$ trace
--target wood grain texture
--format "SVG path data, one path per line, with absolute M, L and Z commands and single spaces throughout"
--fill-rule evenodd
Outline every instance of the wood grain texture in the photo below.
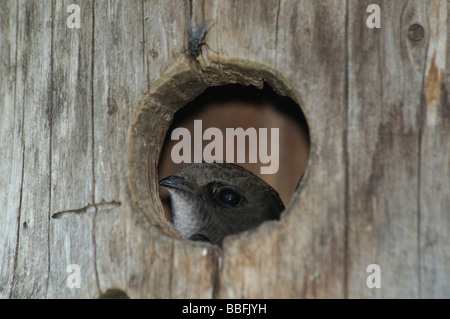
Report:
M 0 248 L 0 298 L 7 298 L 11 293 L 14 270 L 14 263 L 17 244 L 17 236 L 20 210 L 23 164 L 23 108 L 15 103 L 16 93 L 17 44 L 16 46 L 17 31 L 15 18 L 17 14 L 17 1 L 4 1 L 0 7 L 0 42 L 2 46 L 0 53 L 0 68 L 2 72 L 0 83 L 0 175 L 0 206 L 4 209 L 0 216 Z
M 291 2 L 274 2 L 256 9 L 247 2 L 239 2 L 237 10 L 241 13 L 232 17 L 237 20 L 222 26 L 223 19 L 217 18 L 222 39 L 234 38 L 233 44 L 224 41 L 218 45 L 218 50 L 225 55 L 237 55 L 268 64 L 287 79 L 287 91 L 302 107 L 309 124 L 312 144 L 307 173 L 301 188 L 301 197 L 295 196 L 280 223 L 269 223 L 257 231 L 237 237 L 225 243 L 218 297 L 233 298 L 285 298 L 344 297 L 344 198 L 345 165 L 343 149 L 344 138 L 345 40 L 345 7 L 333 1 L 314 5 L 311 1 Z M 233 25 L 248 26 L 250 30 L 245 37 L 238 36 L 234 28 L 228 29 Z M 219 7 L 216 11 L 221 12 L 233 9 Z M 235 5 L 227 2 L 224 6 Z
M 429 296 L 423 289 L 429 285 L 437 289 L 437 285 L 424 282 L 422 271 L 430 266 L 423 258 L 424 234 L 429 225 L 423 221 L 439 214 L 443 200 L 435 197 L 440 192 L 430 193 L 429 187 L 440 183 L 432 171 L 446 169 L 443 161 L 425 173 L 423 167 L 430 167 L 429 151 L 424 156 L 424 139 L 428 142 L 426 125 L 424 130 L 424 104 L 444 105 L 439 98 L 431 102 L 427 101 L 427 74 L 431 64 L 430 48 L 437 48 L 442 70 L 445 63 L 446 2 L 396 2 L 394 3 L 381 2 L 383 27 L 377 31 L 361 27 L 365 21 L 352 20 L 349 24 L 349 132 L 348 136 L 349 156 L 349 235 L 348 243 L 349 297 L 362 297 L 394 298 L 400 296 L 410 298 Z M 368 289 L 364 279 L 368 277 L 365 268 L 370 264 L 377 264 L 381 267 L 382 279 L 381 289 Z M 409 29 L 414 24 L 422 25 L 426 33 L 422 40 L 412 40 L 409 36 Z M 350 16 L 360 12 L 369 2 L 359 2 L 350 4 Z M 430 271 L 435 274 L 440 272 L 438 267 L 446 267 L 444 261 Z M 444 284 L 439 291 L 442 296 L 450 293 Z M 445 253 L 440 253 L 437 244 L 438 258 L 448 258 Z M 431 17 L 432 10 L 443 12 L 439 16 Z M 435 85 L 440 86 L 443 80 L 433 79 Z M 424 205 L 423 196 L 433 201 Z M 443 236 L 448 232 L 442 229 L 439 233 Z M 438 157 L 445 161 L 445 152 Z
M 21 179 L 20 200 L 20 214 L 16 231 L 17 243 L 14 259 L 13 287 L 10 293 L 10 297 L 33 298 L 45 298 L 48 285 L 49 252 L 50 190 L 50 161 L 51 89 L 52 78 L 51 73 L 51 51 L 52 5 L 43 6 L 35 2 L 19 1 L 17 9 L 17 19 L 24 22 L 17 25 L 16 51 L 17 59 L 15 107 L 19 113 L 23 112 L 23 120 L 21 124 L 23 155 L 23 170 Z
M 433 1 L 427 4 L 426 11 L 428 18 L 429 40 L 426 55 L 426 62 L 424 74 L 423 103 L 422 109 L 421 126 L 422 133 L 420 143 L 420 197 L 419 212 L 420 210 L 419 235 L 420 263 L 420 298 L 450 298 L 450 251 L 447 246 L 450 241 L 450 98 L 449 94 L 450 72 L 450 30 L 449 23 L 450 3 L 444 1 L 438 2 Z
M 77 1 L 81 9 L 81 29 L 66 28 L 68 0 L 47 2 L 3 0 L 0 10 L 0 70 L 0 208 L 0 298 L 95 298 L 116 288 L 132 298 L 435 298 L 450 297 L 450 235 L 450 110 L 449 105 L 450 1 L 306 1 L 170 1 L 148 0 L 118 1 Z M 306 175 L 280 222 L 268 222 L 259 228 L 226 239 L 223 249 L 178 238 L 164 218 L 158 192 L 158 165 L 161 147 L 174 113 L 208 86 L 230 83 L 259 86 L 265 81 L 300 104 L 310 126 L 311 148 Z M 187 44 L 186 26 L 190 18 L 215 24 L 207 36 L 208 45 L 218 53 L 206 49 L 196 62 L 183 53 Z M 381 8 L 382 29 L 366 28 L 367 6 L 377 2 Z M 381 289 L 368 289 L 366 266 L 373 263 L 381 265 Z M 66 286 L 68 264 L 81 266 L 81 288 L 73 289 Z M 424 37 L 411 39 L 410 28 L 414 23 L 423 27 Z
M 73 2 L 67 1 L 53 1 L 52 39 L 52 79 L 51 142 L 51 213 L 49 241 L 50 266 L 49 271 L 50 277 L 47 298 L 92 298 L 98 296 L 95 262 L 93 252 L 95 245 L 93 240 L 94 224 L 94 212 L 84 208 L 96 202 L 93 196 L 94 179 L 93 174 L 92 139 L 92 40 L 93 34 L 92 29 L 88 27 L 92 21 L 92 6 L 89 1 L 78 2 L 83 13 L 80 17 L 81 29 L 69 29 L 65 18 L 69 15 L 66 8 Z M 67 277 L 73 272 L 68 272 L 67 267 L 74 264 L 79 265 L 82 278 L 82 289 L 71 289 L 67 287 Z
M 138 99 L 147 85 L 146 69 L 143 63 L 143 50 L 142 5 L 141 1 L 116 1 L 107 3 L 96 2 L 94 10 L 95 17 L 94 50 L 94 65 L 93 75 L 94 79 L 93 112 L 94 139 L 93 143 L 95 188 L 94 192 L 95 202 L 120 202 L 121 205 L 107 210 L 95 212 L 95 253 L 100 292 L 113 288 L 122 289 L 130 295 L 127 289 L 127 271 L 130 255 L 128 237 L 133 243 L 141 235 L 129 214 L 130 208 L 126 198 L 126 176 L 125 172 L 126 154 L 124 150 L 129 126 L 133 115 L 133 106 L 139 103 Z
M 419 214 L 418 202 L 419 186 L 419 120 L 421 104 L 422 73 L 425 61 L 426 40 L 412 43 L 408 38 L 408 30 L 411 24 L 423 21 L 426 4 L 422 2 L 397 2 L 379 2 L 383 9 L 381 17 L 383 25 L 381 29 L 370 29 L 365 26 L 365 16 L 349 21 L 349 77 L 348 140 L 349 158 L 348 169 L 349 191 L 348 216 L 349 229 L 348 245 L 349 297 L 378 297 L 391 298 L 399 296 L 416 299 L 419 295 L 419 268 L 417 231 Z M 366 284 L 367 273 L 366 269 L 369 264 L 378 264 L 382 272 L 381 289 L 369 289 Z M 349 14 L 355 16 L 366 8 L 369 2 L 350 2 Z

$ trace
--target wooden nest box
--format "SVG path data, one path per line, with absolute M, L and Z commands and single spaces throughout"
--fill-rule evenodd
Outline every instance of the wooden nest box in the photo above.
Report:
M 48 2 L 4 0 L 1 6 L 0 99 L 0 298 L 97 298 L 101 297 L 160 298 L 450 298 L 450 34 L 449 1 L 391 1 L 379 3 L 381 27 L 368 27 L 367 1 L 192 1 L 188 2 L 158 1 L 79 1 L 72 7 L 65 1 Z M 281 219 L 227 239 L 222 247 L 181 239 L 163 213 L 158 186 L 160 162 L 164 143 L 176 112 L 211 87 L 236 84 L 261 88 L 266 82 L 277 94 L 287 96 L 301 108 L 309 127 L 308 159 L 285 161 L 285 178 L 274 180 L 279 186 L 291 185 Z M 190 20 L 213 24 L 197 57 L 185 51 L 189 41 L 187 29 Z M 295 193 L 292 180 L 301 174 L 290 167 L 307 167 L 302 181 Z M 282 159 L 286 159 L 298 149 L 294 138 L 290 140 Z M 378 272 L 379 288 L 372 285 Z

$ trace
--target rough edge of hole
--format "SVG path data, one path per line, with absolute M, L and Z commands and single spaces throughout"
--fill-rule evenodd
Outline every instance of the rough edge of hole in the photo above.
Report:
M 202 65 L 202 72 L 193 72 L 189 64 L 185 61 L 171 66 L 150 86 L 150 90 L 143 97 L 139 105 L 137 113 L 129 129 L 127 154 L 128 184 L 133 204 L 148 227 L 156 227 L 166 234 L 179 238 L 181 237 L 170 222 L 166 220 L 159 196 L 158 173 L 159 161 L 164 141 L 174 116 L 175 112 L 202 93 L 207 87 L 238 83 L 245 86 L 251 85 L 261 88 L 265 80 L 277 94 L 289 97 L 299 106 L 306 119 L 310 136 L 310 144 L 312 149 L 312 137 L 310 124 L 308 120 L 308 110 L 304 105 L 300 92 L 278 71 L 267 65 L 257 62 L 238 58 L 220 59 L 214 57 L 210 59 L 209 65 Z M 311 162 L 311 149 L 303 180 L 299 187 L 294 193 L 283 214 L 281 220 L 285 218 L 306 179 Z

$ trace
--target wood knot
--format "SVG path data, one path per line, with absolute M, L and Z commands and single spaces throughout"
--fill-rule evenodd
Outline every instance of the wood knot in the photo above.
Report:
M 421 25 L 417 24 L 414 24 L 410 26 L 408 30 L 408 36 L 411 41 L 417 41 L 415 42 L 422 40 L 424 37 L 425 32 L 423 27 Z

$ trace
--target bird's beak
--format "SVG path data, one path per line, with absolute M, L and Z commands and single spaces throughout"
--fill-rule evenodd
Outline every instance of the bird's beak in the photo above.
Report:
M 196 241 L 201 241 L 208 242 L 212 244 L 214 243 L 207 237 L 201 234 L 195 234 L 191 236 L 190 235 L 189 240 Z
M 182 190 L 186 191 L 190 193 L 194 194 L 192 188 L 186 180 L 182 177 L 175 175 L 171 175 L 159 181 L 160 186 L 165 186 L 166 188 L 170 188 Z

